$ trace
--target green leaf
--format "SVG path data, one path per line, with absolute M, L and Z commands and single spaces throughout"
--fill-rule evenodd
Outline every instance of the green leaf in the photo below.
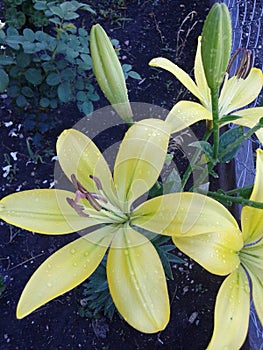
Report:
M 70 101 L 71 99 L 71 88 L 69 83 L 68 82 L 64 82 L 59 85 L 57 90 L 59 99 L 63 102 L 65 103 Z
M 221 125 L 227 123 L 229 123 L 235 120 L 242 118 L 241 116 L 233 115 L 227 115 L 221 118 L 220 119 L 219 124 Z
M 43 78 L 41 73 L 40 70 L 39 70 L 35 68 L 29 68 L 25 73 L 25 77 L 27 81 L 34 85 L 38 85 L 42 83 Z
M 163 185 L 163 193 L 171 193 L 178 192 L 179 189 L 181 184 L 181 179 L 179 174 L 177 170 L 176 169 L 172 169 L 165 182 Z
M 83 103 L 78 103 L 77 105 L 79 110 L 87 116 L 91 114 L 93 111 L 93 106 L 92 102 L 88 101 L 87 101 Z
M 30 55 L 22 52 L 17 55 L 16 62 L 18 66 L 24 68 L 28 66 L 29 66 L 30 62 L 31 62 L 31 58 Z
M 0 65 L 10 65 L 14 63 L 15 62 L 13 58 L 9 56 L 4 55 L 0 55 Z
M 141 80 L 142 79 L 140 75 L 141 74 L 136 73 L 138 72 L 133 71 L 129 71 L 128 74 L 128 76 L 132 78 L 137 80 Z
M 25 97 L 29 97 L 30 98 L 34 96 L 34 91 L 29 87 L 26 86 L 22 87 L 21 91 L 22 93 Z
M 28 54 L 31 54 L 35 53 L 36 49 L 36 44 L 34 43 L 28 42 L 24 42 L 22 43 L 24 51 L 24 52 Z
M 26 100 L 25 96 L 21 95 L 19 95 L 16 100 L 16 103 L 18 107 L 22 108 L 26 106 L 27 104 L 27 98 Z
M 9 83 L 9 79 L 8 75 L 5 71 L 4 69 L 0 69 L 0 92 L 4 92 L 6 89 Z
M 35 40 L 35 33 L 30 29 L 29 28 L 25 28 L 23 31 L 24 38 L 29 41 L 32 42 Z
M 47 9 L 47 1 L 36 1 L 36 3 L 34 5 L 34 9 L 39 10 L 37 11 L 42 11 Z
M 243 127 L 239 126 L 240 127 L 235 127 L 230 129 L 223 134 L 221 136 L 219 140 L 219 151 L 218 155 L 220 162 L 227 162 L 231 160 L 236 154 L 238 150 L 241 146 L 239 145 L 233 148 L 231 148 L 231 146 L 237 139 L 243 135 Z M 229 153 L 225 154 L 226 149 L 230 148 Z
M 64 16 L 64 13 L 62 9 L 61 8 L 61 7 L 53 5 L 48 5 L 49 9 L 53 15 L 55 15 L 61 18 L 62 20 Z
M 10 96 L 12 98 L 19 96 L 20 92 L 20 88 L 16 85 L 13 85 L 7 88 L 7 92 L 8 96 Z
M 79 91 L 76 96 L 78 101 L 83 102 L 85 102 L 87 99 L 87 94 L 83 91 Z
M 201 150 L 211 159 L 213 158 L 213 151 L 212 147 L 209 142 L 203 141 L 196 141 L 188 145 L 197 148 Z
M 66 20 L 70 20 L 78 18 L 79 16 L 77 13 L 73 12 L 66 12 L 64 15 L 64 19 Z
M 41 101 L 39 102 L 41 107 L 46 108 L 49 106 L 50 102 L 48 98 L 43 97 L 39 100 Z
M 75 74 L 76 74 L 74 70 L 75 69 L 69 68 L 64 69 L 61 73 L 61 78 L 66 81 L 69 81 L 74 79 L 75 78 Z
M 58 104 L 58 103 L 57 99 L 54 99 L 50 100 L 50 108 L 54 109 L 57 108 Z
M 46 81 L 48 85 L 53 86 L 59 85 L 60 81 L 61 81 L 60 76 L 58 73 L 52 72 L 47 76 Z

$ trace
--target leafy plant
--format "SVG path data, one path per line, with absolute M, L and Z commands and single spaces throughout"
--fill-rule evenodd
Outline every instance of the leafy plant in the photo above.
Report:
M 0 41 L 6 48 L 0 57 L 1 75 L 5 78 L 0 87 L 2 92 L 6 88 L 9 96 L 15 101 L 17 106 L 21 108 L 33 106 L 44 108 L 56 108 L 60 104 L 76 100 L 79 110 L 85 114 L 89 114 L 93 108 L 93 102 L 99 98 L 95 91 L 91 81 L 91 61 L 88 44 L 88 32 L 83 28 L 77 28 L 70 21 L 79 17 L 78 10 L 92 11 L 89 6 L 75 1 L 68 1 L 61 4 L 57 2 L 36 1 L 34 7 L 36 11 L 43 11 L 48 19 L 50 28 L 49 33 L 39 30 L 35 31 L 26 27 L 21 33 L 13 27 L 3 28 L 0 34 Z

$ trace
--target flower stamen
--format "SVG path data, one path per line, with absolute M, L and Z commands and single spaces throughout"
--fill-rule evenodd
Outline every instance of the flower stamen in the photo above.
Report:
M 89 217 L 89 214 L 85 213 L 84 214 L 85 207 L 78 204 L 71 198 L 69 198 L 67 197 L 66 199 L 68 203 L 77 213 L 78 214 L 83 217 Z
M 251 50 L 244 48 L 239 48 L 239 49 L 235 51 L 229 62 L 227 70 L 227 73 L 230 73 L 230 71 L 233 66 L 234 62 L 238 59 L 238 56 L 241 52 L 241 57 L 237 68 L 234 74 L 238 79 L 246 79 L 248 76 L 252 68 L 253 62 L 253 53 Z

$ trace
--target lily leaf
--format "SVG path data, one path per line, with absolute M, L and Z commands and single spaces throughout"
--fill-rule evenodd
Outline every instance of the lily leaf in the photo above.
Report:
M 218 155 L 220 162 L 224 163 L 229 161 L 235 156 L 238 151 L 240 147 L 240 145 L 237 146 L 231 149 L 231 145 L 240 137 L 243 135 L 243 127 L 238 127 L 232 128 L 228 130 L 223 134 L 220 136 L 219 143 L 219 148 Z M 229 152 L 225 154 L 225 151 L 230 148 Z

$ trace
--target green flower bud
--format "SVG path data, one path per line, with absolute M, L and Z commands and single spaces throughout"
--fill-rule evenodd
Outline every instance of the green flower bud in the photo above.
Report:
M 94 73 L 100 87 L 104 94 L 120 117 L 127 122 L 132 122 L 132 112 L 128 97 L 125 80 L 122 68 L 118 58 L 109 38 L 103 28 L 98 23 L 91 28 L 90 37 L 90 48 Z
M 232 33 L 230 14 L 227 6 L 223 3 L 215 3 L 212 7 L 208 14 L 203 27 L 202 36 L 201 52 L 204 69 L 207 82 L 210 89 L 218 89 L 223 80 L 226 71 L 228 66 L 231 51 Z

